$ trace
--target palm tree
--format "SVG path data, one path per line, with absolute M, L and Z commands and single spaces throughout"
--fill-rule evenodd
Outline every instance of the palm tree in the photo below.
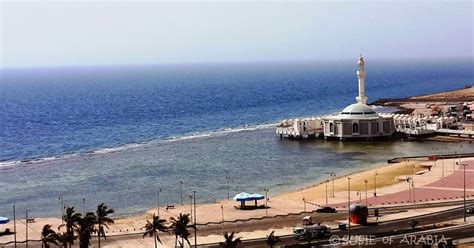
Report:
M 94 226 L 96 222 L 96 217 L 94 213 L 92 212 L 87 212 L 86 215 L 78 220 L 78 225 L 77 232 L 79 236 L 80 248 L 88 248 L 89 246 L 91 237 L 94 230 Z
M 153 218 L 151 222 L 147 220 L 147 222 L 145 226 L 145 231 L 143 235 L 143 237 L 147 236 L 154 237 L 155 248 L 157 247 L 157 241 L 161 243 L 162 243 L 161 239 L 159 238 L 158 233 L 159 231 L 164 232 L 168 232 L 168 228 L 164 225 L 167 221 L 164 219 L 160 219 L 158 215 L 153 214 Z
M 101 235 L 105 240 L 106 236 L 105 231 L 103 227 L 104 226 L 108 229 L 109 229 L 108 225 L 115 223 L 113 222 L 115 221 L 107 216 L 114 213 L 114 209 L 110 208 L 108 208 L 108 206 L 103 203 L 99 205 L 98 206 L 96 212 L 96 223 L 98 226 L 97 234 L 98 238 L 98 247 L 100 248 L 100 239 Z
M 241 237 L 234 239 L 234 232 L 233 230 L 230 234 L 227 232 L 224 234 L 225 242 L 221 242 L 220 245 L 224 248 L 236 248 L 238 244 L 242 242 Z
M 74 234 L 74 229 L 78 228 L 77 227 L 77 223 L 81 217 L 81 213 L 79 213 L 75 212 L 74 207 L 68 207 L 65 214 L 62 218 L 65 223 L 60 225 L 58 229 L 61 229 L 62 227 L 66 227 L 66 233 L 67 235 L 65 236 L 70 247 L 74 244 L 74 240 L 77 238 Z
M 177 219 L 173 217 L 170 218 L 171 224 L 169 228 L 172 233 L 175 234 L 175 247 L 176 245 L 178 236 L 181 237 L 181 242 L 180 247 L 184 247 L 184 241 L 185 239 L 189 246 L 190 244 L 189 238 L 190 234 L 189 229 L 187 228 L 192 227 L 196 228 L 194 226 L 189 224 L 190 222 L 190 218 L 189 214 L 182 214 L 181 212 Z
M 268 236 L 267 234 L 267 238 L 266 242 L 267 244 L 270 248 L 274 248 L 272 247 L 277 243 L 281 241 L 279 237 L 274 235 L 275 230 L 274 232 L 273 230 Z
M 57 241 L 56 240 L 56 235 L 55 231 L 51 229 L 51 225 L 47 224 L 45 225 L 44 225 L 41 233 L 41 237 L 42 247 L 46 248 L 50 248 L 50 243 L 57 245 L 58 245 Z
M 70 238 L 68 237 L 68 233 L 64 232 L 60 233 L 57 233 L 55 236 L 55 238 L 58 244 L 57 245 L 63 248 L 67 248 L 69 242 L 68 242 Z

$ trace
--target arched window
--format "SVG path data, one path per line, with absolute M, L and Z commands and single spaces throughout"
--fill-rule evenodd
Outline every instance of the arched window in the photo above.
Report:
M 359 127 L 358 123 L 353 123 L 352 128 L 353 133 L 359 133 Z
M 334 124 L 332 123 L 331 122 L 329 126 L 330 128 L 330 132 L 334 132 Z

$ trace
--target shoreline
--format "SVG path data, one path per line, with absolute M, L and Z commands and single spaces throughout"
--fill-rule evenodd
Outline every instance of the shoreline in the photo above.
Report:
M 222 200 L 215 203 L 196 204 L 198 216 L 198 226 L 201 226 L 201 238 L 208 239 L 213 235 L 219 239 L 219 235 L 215 236 L 215 232 L 219 230 L 222 223 L 220 212 L 225 213 L 225 225 L 230 226 L 236 225 L 237 230 L 242 225 L 246 225 L 246 220 L 258 221 L 262 218 L 266 220 L 263 226 L 271 228 L 271 223 L 278 221 L 277 216 L 284 218 L 304 213 L 311 214 L 317 206 L 323 206 L 325 195 L 325 183 L 317 181 L 310 186 L 287 192 L 270 197 L 268 204 L 269 208 L 267 217 L 264 209 L 248 211 L 235 210 L 234 206 L 239 204 L 234 201 Z M 329 196 L 329 205 L 335 207 L 342 212 L 346 207 L 340 208 L 347 196 L 347 176 L 351 176 L 352 180 L 351 187 L 351 199 L 366 199 L 362 195 L 364 185 L 363 180 L 368 175 L 373 175 L 374 171 L 378 171 L 377 182 L 377 193 L 379 198 L 399 192 L 405 189 L 403 177 L 411 172 L 411 168 L 415 165 L 414 177 L 423 182 L 419 187 L 434 182 L 439 179 L 440 166 L 437 167 L 427 159 L 419 159 L 396 163 L 385 163 L 385 165 L 340 176 L 335 179 L 335 198 Z M 129 235 L 140 233 L 147 220 L 156 212 L 156 207 L 148 210 L 143 214 L 114 218 L 115 224 L 111 225 L 107 233 L 108 236 L 125 237 Z M 37 218 L 34 223 L 30 223 L 31 233 L 31 238 L 35 240 L 44 224 L 50 224 L 56 227 L 62 223 L 60 218 Z M 160 217 L 167 220 L 171 217 L 175 217 L 180 213 L 189 213 L 190 205 L 176 205 L 174 209 L 166 210 L 164 205 L 160 207 Z M 452 158 L 445 158 L 441 160 L 446 166 L 446 177 L 455 172 L 451 168 Z M 470 161 L 474 166 L 474 157 L 470 153 L 471 157 L 464 157 L 465 161 Z M 8 242 L 7 236 L 0 237 L 0 244 Z M 306 198 L 307 202 L 303 208 L 302 196 Z M 18 224 L 24 223 L 24 219 L 17 219 Z M 369 189 L 369 195 L 371 199 L 373 190 Z M 255 230 L 261 230 L 260 226 L 254 226 Z M 472 198 L 474 189 L 469 189 Z M 369 180 L 368 189 L 373 186 Z M 428 166 L 433 169 L 428 173 Z M 332 190 L 330 183 L 327 189 Z M 294 223 L 296 217 L 291 217 Z M 357 194 L 357 190 L 362 193 Z

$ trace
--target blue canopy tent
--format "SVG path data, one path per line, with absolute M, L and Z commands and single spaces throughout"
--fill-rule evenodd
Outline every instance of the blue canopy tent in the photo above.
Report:
M 245 202 L 248 201 L 255 201 L 255 207 L 257 207 L 257 201 L 260 200 L 265 199 L 265 196 L 262 195 L 257 193 L 250 194 L 245 192 L 242 192 L 236 195 L 235 195 L 233 199 L 241 202 L 241 209 L 244 209 L 245 207 Z
M 4 217 L 0 216 L 0 224 L 5 224 L 9 222 L 9 218 Z

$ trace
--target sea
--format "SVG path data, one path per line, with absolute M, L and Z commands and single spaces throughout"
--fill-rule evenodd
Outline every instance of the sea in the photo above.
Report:
M 269 188 L 271 195 L 293 190 L 325 180 L 330 172 L 342 175 L 382 165 L 389 159 L 397 156 L 422 155 L 437 153 L 474 152 L 474 145 L 469 143 L 377 141 L 373 142 L 347 142 L 316 140 L 281 140 L 275 133 L 275 123 L 283 119 L 331 114 L 354 102 L 358 91 L 356 72 L 357 67 L 354 61 L 294 61 L 286 62 L 219 63 L 158 65 L 137 65 L 0 69 L 0 216 L 10 216 L 13 203 L 19 212 L 29 208 L 32 217 L 61 217 L 60 194 L 66 205 L 82 210 L 83 198 L 88 211 L 103 202 L 116 210 L 116 217 L 140 214 L 157 205 L 157 193 L 160 188 L 160 205 L 188 204 L 190 191 L 195 190 L 197 203 L 209 203 L 219 201 L 242 191 L 263 193 L 263 188 Z M 474 84 L 473 60 L 379 60 L 366 63 L 366 92 L 371 102 L 381 98 L 398 98 L 462 88 Z

